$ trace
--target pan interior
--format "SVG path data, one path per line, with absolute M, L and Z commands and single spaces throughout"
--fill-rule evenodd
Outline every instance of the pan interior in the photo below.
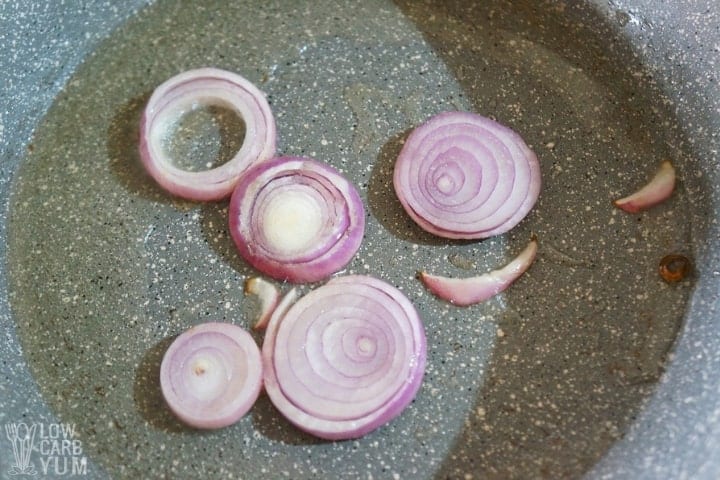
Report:
M 621 25 L 608 25 L 589 8 L 494 2 L 200 2 L 189 9 L 186 1 L 162 0 L 145 9 L 105 40 L 76 72 L 39 126 L 14 184 L 8 239 L 11 302 L 26 357 L 46 401 L 62 422 L 75 423 L 88 453 L 112 476 L 218 476 L 241 472 L 243 477 L 444 478 L 578 477 L 624 434 L 658 379 L 679 327 L 692 282 L 666 285 L 656 273 L 661 256 L 692 251 L 686 188 L 682 181 L 671 201 L 644 214 L 628 215 L 613 208 L 610 201 L 645 184 L 665 157 L 682 166 L 675 125 L 651 79 L 620 42 L 606 50 L 602 39 Z M 203 321 L 227 321 L 249 327 L 256 304 L 242 295 L 243 280 L 257 274 L 237 256 L 227 231 L 227 203 L 198 204 L 176 200 L 158 188 L 138 164 L 137 137 L 139 115 L 153 88 L 177 72 L 203 66 L 216 66 L 240 73 L 266 92 L 278 124 L 280 154 L 313 156 L 340 169 L 358 186 L 368 211 L 367 234 L 359 253 L 345 273 L 373 274 L 403 289 L 424 318 L 429 342 L 427 376 L 415 401 L 396 421 L 357 441 L 321 443 L 289 426 L 263 395 L 250 414 L 234 426 L 216 432 L 195 432 L 177 423 L 164 406 L 158 388 L 159 361 L 174 335 Z M 392 167 L 407 132 L 433 114 L 448 110 L 470 110 L 495 118 L 519 132 L 539 156 L 544 184 L 538 203 L 526 220 L 507 235 L 478 242 L 447 242 L 420 231 L 403 212 L 392 191 Z M 504 295 L 472 308 L 457 308 L 431 297 L 414 277 L 418 268 L 451 276 L 469 276 L 499 267 L 522 249 L 533 232 L 540 238 L 540 255 L 531 270 Z M 209 155 L 238 147 L 224 144 L 223 129 L 240 128 L 236 118 L 184 149 Z

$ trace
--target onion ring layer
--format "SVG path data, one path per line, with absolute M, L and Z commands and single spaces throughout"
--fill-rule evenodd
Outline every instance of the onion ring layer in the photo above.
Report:
M 459 306 L 467 306 L 483 302 L 505 290 L 524 273 L 533 263 L 537 253 L 538 245 L 537 238 L 533 236 L 530 242 L 518 256 L 502 268 L 475 277 L 461 278 L 452 278 L 433 275 L 423 271 L 419 275 L 421 280 L 432 293 L 441 298 Z
M 670 161 L 664 160 L 661 164 L 655 176 L 644 186 L 634 193 L 626 197 L 614 201 L 613 204 L 617 207 L 629 213 L 636 213 L 641 212 L 661 203 L 670 197 L 675 187 L 676 179 L 675 169 Z
M 203 68 L 184 72 L 171 78 L 159 86 L 152 94 L 141 118 L 139 150 L 142 161 L 147 171 L 164 189 L 177 196 L 192 200 L 206 201 L 223 199 L 231 194 L 241 174 L 251 166 L 274 156 L 276 145 L 276 125 L 268 103 L 263 93 L 243 77 L 234 73 L 214 68 Z M 241 147 L 234 157 L 224 164 L 210 170 L 194 172 L 177 168 L 164 150 L 163 139 L 172 125 L 186 112 L 204 105 L 217 105 L 226 107 L 236 112 L 245 123 L 245 136 Z
M 280 294 L 277 288 L 271 283 L 260 277 L 252 277 L 245 282 L 245 293 L 256 296 L 260 303 L 260 311 L 253 327 L 254 330 L 264 330 L 274 309 L 276 308 L 280 298 Z

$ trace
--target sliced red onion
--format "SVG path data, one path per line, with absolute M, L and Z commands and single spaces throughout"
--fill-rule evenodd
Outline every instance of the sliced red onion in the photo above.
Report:
M 614 201 L 613 204 L 617 207 L 629 213 L 636 213 L 645 210 L 662 202 L 671 196 L 675 186 L 676 177 L 675 170 L 670 161 L 667 160 L 662 162 L 656 175 L 642 188 L 629 196 Z
M 184 72 L 164 82 L 153 93 L 141 118 L 140 131 L 140 156 L 147 171 L 160 185 L 174 195 L 192 200 L 217 200 L 230 196 L 241 174 L 251 166 L 274 156 L 276 145 L 276 128 L 273 116 L 264 94 L 251 83 L 240 75 L 215 68 L 202 68 Z M 206 105 L 223 106 L 236 112 L 245 123 L 245 136 L 241 148 L 231 160 L 213 169 L 195 172 L 182 170 L 176 167 L 163 148 L 163 138 L 167 136 L 169 128 L 186 112 Z
M 372 277 L 354 275 L 335 278 L 301 298 L 285 312 L 276 311 L 269 323 L 262 349 L 265 388 L 272 402 L 289 421 L 302 430 L 324 439 L 339 440 L 359 437 L 379 427 L 399 415 L 416 395 L 423 378 L 426 359 L 426 341 L 422 322 L 411 302 L 395 287 Z
M 252 277 L 245 282 L 245 293 L 257 296 L 260 302 L 260 312 L 253 327 L 256 330 L 261 330 L 266 328 L 270 316 L 276 307 L 278 303 L 280 296 L 278 289 L 271 283 L 259 277 Z
M 459 306 L 466 306 L 482 302 L 505 290 L 527 270 L 533 262 L 537 253 L 538 243 L 534 235 L 526 248 L 513 260 L 504 267 L 475 277 L 465 278 L 451 278 L 433 275 L 424 272 L 420 272 L 420 278 L 429 290 L 439 297 Z
M 268 322 L 268 326 L 273 322 L 279 322 L 281 318 L 285 315 L 290 307 L 294 304 L 297 299 L 297 288 L 291 288 L 282 298 L 278 303 L 276 307 L 271 314 Z
M 463 112 L 445 112 L 434 117 L 413 131 L 406 141 L 396 162 L 394 173 L 394 185 L 397 196 L 410 217 L 425 230 L 439 236 L 456 239 L 480 239 L 504 233 L 520 222 L 535 204 L 541 187 L 541 175 L 537 158 L 517 133 L 494 121 L 476 114 Z
M 251 265 L 271 277 L 296 283 L 318 281 L 342 269 L 357 252 L 364 234 L 365 216 L 363 204 L 355 187 L 332 167 L 309 158 L 297 157 L 280 157 L 260 164 L 250 170 L 241 178 L 230 202 L 229 223 L 230 232 L 240 253 Z
M 258 347 L 250 335 L 240 327 L 224 323 L 206 323 L 191 328 L 177 337 L 165 354 L 161 364 L 160 381 L 163 395 L 169 407 L 180 420 L 193 427 L 203 429 L 215 429 L 233 424 L 248 412 L 258 397 L 262 384 L 262 363 Z

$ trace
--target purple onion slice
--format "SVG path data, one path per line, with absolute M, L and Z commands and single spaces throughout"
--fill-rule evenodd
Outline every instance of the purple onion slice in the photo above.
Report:
M 644 186 L 632 194 L 623 198 L 614 201 L 613 204 L 617 207 L 629 213 L 639 213 L 663 202 L 671 196 L 674 190 L 676 181 L 676 175 L 675 170 L 672 164 L 669 160 L 665 160 L 661 164 L 655 176 Z
M 422 382 L 426 360 L 426 341 L 422 321 L 410 301 L 395 287 L 369 276 L 353 275 L 333 278 L 327 284 L 312 291 L 288 308 L 278 308 L 271 318 L 262 348 L 265 389 L 274 405 L 293 424 L 304 431 L 323 439 L 336 440 L 356 438 L 367 434 L 398 416 L 414 398 Z
M 165 354 L 161 363 L 160 380 L 162 392 L 168 406 L 180 420 L 190 426 L 201 429 L 217 429 L 233 424 L 248 412 L 256 400 L 262 387 L 262 363 L 259 348 L 251 336 L 239 326 L 223 323 L 206 323 L 191 328 L 176 338 Z
M 280 292 L 273 284 L 260 277 L 252 277 L 245 282 L 245 293 L 251 295 L 255 295 L 258 299 L 260 303 L 260 311 L 253 326 L 253 330 L 264 330 L 274 309 L 276 308 L 280 298 Z
M 279 157 L 255 166 L 243 176 L 231 198 L 229 216 L 229 229 L 241 256 L 260 271 L 274 278 L 296 283 L 318 281 L 342 269 L 352 258 L 359 248 L 364 234 L 365 216 L 363 204 L 355 187 L 334 168 L 310 158 L 300 157 Z
M 276 145 L 276 125 L 268 103 L 263 93 L 241 75 L 215 68 L 202 68 L 184 72 L 167 80 L 154 91 L 143 113 L 140 126 L 140 156 L 147 171 L 166 191 L 183 198 L 202 201 L 217 200 L 230 196 L 241 174 L 251 166 L 274 156 Z M 223 106 L 236 112 L 245 123 L 245 136 L 241 147 L 234 157 L 223 165 L 204 171 L 186 171 L 175 166 L 163 148 L 163 139 L 167 136 L 169 128 L 186 112 L 201 106 L 209 105 Z
M 459 306 L 467 306 L 483 302 L 507 289 L 511 284 L 524 274 L 534 261 L 538 250 L 538 242 L 534 234 L 529 243 L 519 255 L 503 267 L 478 276 L 465 278 L 455 278 L 445 277 L 429 274 L 425 271 L 420 272 L 420 279 L 430 291 L 440 298 Z
M 541 187 L 540 167 L 537 158 L 517 133 L 494 121 L 476 114 L 463 112 L 445 112 L 434 117 L 413 131 L 406 141 L 396 162 L 393 181 L 396 193 L 405 210 L 414 221 L 425 230 L 441 237 L 457 239 L 480 239 L 504 233 L 520 222 L 535 204 Z

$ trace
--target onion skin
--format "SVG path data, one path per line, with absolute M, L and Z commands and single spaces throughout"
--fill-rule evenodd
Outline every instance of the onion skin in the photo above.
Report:
M 150 98 L 141 118 L 139 152 L 144 167 L 160 186 L 176 196 L 195 201 L 211 201 L 223 199 L 231 194 L 241 175 L 251 166 L 274 156 L 276 148 L 276 124 L 269 105 L 263 93 L 241 75 L 215 68 L 203 68 L 184 72 L 171 78 L 156 88 Z M 194 172 L 182 170 L 174 166 L 162 148 L 162 139 L 171 125 L 185 112 L 199 105 L 222 105 L 235 110 L 245 123 L 246 131 L 242 146 L 233 158 L 224 164 L 210 170 Z
M 356 188 L 334 168 L 307 157 L 279 157 L 255 166 L 243 176 L 232 196 L 229 209 L 229 230 L 240 255 L 254 267 L 265 274 L 276 279 L 295 283 L 312 282 L 324 279 L 344 268 L 356 253 L 363 239 L 365 224 L 364 206 Z M 293 243 L 298 239 L 297 231 L 309 237 L 299 246 Z M 318 228 L 306 232 L 305 227 L 310 224 Z M 281 210 L 281 214 L 275 214 L 273 208 Z M 285 248 L 284 243 L 294 246 Z
M 276 408 L 296 427 L 317 437 L 329 440 L 341 440 L 361 437 L 398 416 L 412 401 L 421 385 L 426 361 L 426 341 L 422 322 L 413 305 L 400 291 L 380 280 L 366 276 L 352 275 L 335 278 L 303 297 L 283 313 L 278 308 L 271 318 L 262 348 L 265 389 Z
M 666 160 L 661 163 L 657 173 L 646 185 L 634 193 L 626 197 L 613 201 L 615 206 L 629 213 L 639 213 L 663 202 L 670 197 L 674 189 L 676 181 L 676 175 L 675 170 L 670 161 Z
M 161 389 L 167 405 L 184 424 L 200 429 L 217 429 L 233 424 L 248 412 L 256 400 L 262 387 L 262 364 L 259 349 L 250 335 L 240 327 L 225 323 L 205 323 L 191 328 L 177 337 L 166 352 L 161 363 L 160 376 Z
M 421 228 L 435 235 L 453 239 L 481 239 L 504 233 L 519 223 L 535 205 L 541 188 L 541 177 L 538 159 L 516 132 L 492 120 L 473 113 L 461 112 L 446 112 L 435 116 L 414 130 L 407 139 L 397 159 L 393 176 L 393 182 L 396 194 L 406 212 Z
M 245 293 L 258 296 L 261 306 L 261 310 L 253 327 L 254 330 L 264 330 L 273 311 L 277 306 L 280 296 L 278 289 L 271 283 L 259 277 L 252 277 L 245 282 Z
M 527 270 L 534 261 L 537 253 L 538 245 L 537 239 L 534 235 L 530 242 L 520 254 L 503 268 L 486 273 L 482 275 L 468 278 L 451 278 L 433 275 L 420 271 L 420 279 L 430 291 L 440 298 L 458 306 L 468 306 L 483 302 L 505 290 Z

